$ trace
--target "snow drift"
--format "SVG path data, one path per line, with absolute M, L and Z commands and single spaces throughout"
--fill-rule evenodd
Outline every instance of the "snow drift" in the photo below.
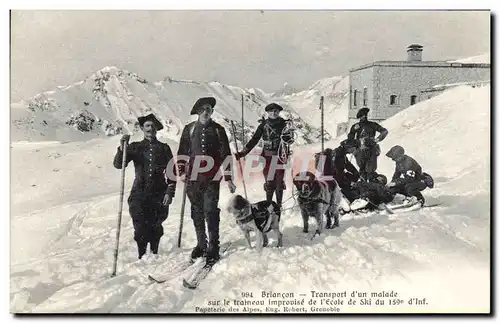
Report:
M 342 217 L 340 227 L 312 240 L 302 233 L 301 218 L 291 195 L 291 184 L 286 192 L 281 228 L 284 235 L 284 248 L 275 249 L 275 236 L 270 235 L 270 246 L 260 254 L 247 248 L 243 237 L 223 208 L 230 195 L 225 185 L 221 185 L 221 243 L 235 241 L 229 251 L 195 292 L 183 289 L 180 277 L 170 277 L 164 285 L 148 284 L 146 273 L 166 274 L 180 261 L 188 256 L 196 240 L 190 217 L 186 213 L 182 248 L 176 248 L 182 185 L 178 187 L 160 246 L 161 257 L 157 260 L 137 261 L 130 217 L 125 203 L 117 278 L 110 278 L 116 229 L 120 172 L 112 167 L 112 159 L 119 141 L 118 137 L 96 139 L 86 142 L 52 143 L 12 143 L 11 288 L 11 312 L 89 312 L 96 313 L 195 312 L 197 307 L 206 307 L 208 300 L 241 299 L 241 292 L 253 292 L 257 301 L 263 291 L 294 293 L 297 299 L 309 299 L 311 292 L 367 292 L 396 291 L 401 299 L 424 298 L 427 304 L 400 307 L 387 304 L 376 306 L 356 305 L 347 307 L 347 299 L 337 308 L 342 312 L 488 312 L 490 275 L 490 86 L 481 88 L 457 87 L 427 101 L 419 103 L 383 122 L 389 130 L 389 136 L 382 142 L 379 171 L 391 177 L 394 165 L 384 154 L 394 144 L 402 145 L 436 180 L 436 188 L 422 192 L 429 203 L 442 202 L 440 207 L 386 216 Z M 247 182 L 248 197 L 253 201 L 264 200 L 260 178 Z M 298 160 L 318 151 L 319 145 L 296 147 L 294 156 Z M 167 103 L 174 116 L 179 117 L 184 103 L 179 99 L 178 103 Z M 132 166 L 127 171 L 126 193 L 130 190 L 133 174 Z M 256 311 L 265 311 L 267 306 L 249 306 Z M 333 149 L 342 138 L 325 144 Z M 169 141 L 175 152 L 177 143 Z M 243 193 L 240 184 L 237 193 Z

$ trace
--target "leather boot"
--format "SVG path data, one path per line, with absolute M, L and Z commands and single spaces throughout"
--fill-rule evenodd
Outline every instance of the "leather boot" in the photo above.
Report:
M 147 244 L 149 243 L 141 241 L 137 241 L 138 253 L 138 259 L 140 259 L 146 254 L 147 248 Z
M 219 229 L 220 215 L 220 211 L 218 208 L 216 211 L 210 212 L 207 216 L 207 224 L 209 239 L 209 246 L 207 252 L 207 264 L 212 264 L 218 261 L 220 257 L 219 252 Z
M 150 242 L 150 249 L 153 254 L 157 255 L 158 253 L 159 246 L 160 240 L 160 238 L 155 238 L 151 241 Z

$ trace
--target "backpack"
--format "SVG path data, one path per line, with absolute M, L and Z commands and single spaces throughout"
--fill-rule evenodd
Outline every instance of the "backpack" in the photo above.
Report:
M 422 180 L 426 185 L 427 187 L 432 189 L 434 186 L 434 181 L 432 177 L 427 173 L 423 172 L 422 175 Z

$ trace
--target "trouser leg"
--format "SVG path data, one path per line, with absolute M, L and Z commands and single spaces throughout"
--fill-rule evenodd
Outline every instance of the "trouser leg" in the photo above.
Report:
M 420 201 L 424 204 L 425 200 L 421 192 L 423 190 L 427 187 L 424 183 L 420 181 L 416 181 L 416 182 L 409 183 L 405 185 L 405 195 L 410 196 L 414 196 Z
M 205 216 L 203 206 L 203 197 L 205 189 L 199 182 L 188 182 L 187 195 L 191 205 L 191 216 L 195 230 L 197 238 L 197 252 L 195 252 L 198 256 L 203 253 L 206 249 L 207 241 L 206 237 Z
M 264 190 L 266 193 L 266 200 L 270 203 L 272 200 L 276 187 L 275 181 L 269 176 L 269 172 L 271 164 L 271 158 L 267 157 L 265 159 L 265 165 L 263 170 L 264 180 Z
M 367 179 L 366 176 L 367 175 L 366 168 L 367 159 L 366 156 L 366 150 L 358 150 L 355 155 L 356 162 L 358 166 L 360 175 L 362 178 L 366 180 Z
M 220 210 L 218 207 L 220 184 L 220 182 L 211 182 L 208 186 L 204 194 L 203 202 L 203 206 L 204 212 L 206 216 L 207 226 L 209 237 L 209 249 L 218 251 L 219 247 L 219 232 L 220 214 Z
M 281 209 L 283 197 L 283 193 L 286 188 L 284 180 L 285 171 L 282 169 L 278 169 L 280 170 L 276 170 L 275 177 L 275 183 L 276 201 Z
M 138 257 L 140 260 L 146 252 L 147 245 L 149 240 L 148 227 L 148 220 L 145 216 L 144 204 L 141 199 L 129 199 L 129 212 L 131 216 L 133 222 L 134 232 L 134 239 L 136 242 L 138 250 Z
M 374 147 L 367 151 L 367 152 L 365 168 L 366 174 L 366 178 L 368 181 L 372 181 L 374 179 L 376 170 L 377 170 L 377 157 L 378 159 L 377 152 L 377 147 Z
M 162 223 L 168 218 L 169 206 L 163 206 L 163 200 L 158 199 L 151 204 L 155 207 L 152 210 L 153 214 L 153 218 L 151 230 L 150 243 L 151 252 L 156 255 L 158 252 L 160 240 L 164 233 L 164 229 Z

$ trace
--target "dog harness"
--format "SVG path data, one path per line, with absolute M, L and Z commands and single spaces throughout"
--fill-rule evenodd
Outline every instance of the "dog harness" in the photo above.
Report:
M 315 184 L 317 185 L 314 185 L 312 190 L 311 190 L 305 188 L 309 186 L 307 184 L 303 184 L 302 186 L 302 190 L 299 190 L 299 194 L 298 195 L 299 199 L 303 201 L 305 205 L 306 204 L 313 203 L 317 203 L 330 204 L 323 199 L 319 198 L 317 198 L 320 194 L 321 190 L 320 186 L 316 183 Z
M 257 227 L 261 232 L 266 233 L 270 231 L 272 222 L 273 222 L 275 216 L 277 216 L 271 203 L 267 208 L 264 204 L 267 201 L 263 201 L 255 204 L 251 204 L 248 208 L 247 214 L 243 218 L 239 218 L 235 221 L 241 226 L 254 220 Z

